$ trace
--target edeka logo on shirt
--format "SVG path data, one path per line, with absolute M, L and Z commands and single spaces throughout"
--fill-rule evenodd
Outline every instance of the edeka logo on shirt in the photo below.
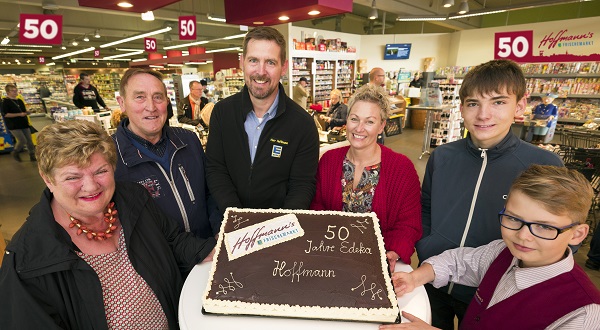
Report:
M 271 156 L 277 158 L 281 158 L 282 150 L 282 146 L 278 145 L 273 145 L 272 152 Z

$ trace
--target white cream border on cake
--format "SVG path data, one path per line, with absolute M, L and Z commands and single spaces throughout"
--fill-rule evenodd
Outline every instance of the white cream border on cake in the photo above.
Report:
M 208 312 L 214 313 L 259 315 L 289 317 L 291 311 L 296 315 L 308 318 L 338 319 L 357 320 L 380 322 L 394 322 L 399 313 L 398 304 L 387 267 L 387 263 L 383 238 L 379 224 L 379 220 L 374 212 L 366 213 L 353 213 L 337 211 L 321 211 L 278 209 L 253 209 L 229 207 L 225 211 L 218 238 L 217 245 L 203 298 L 204 309 Z M 381 259 L 382 271 L 389 299 L 392 305 L 392 313 L 386 308 L 370 309 L 366 308 L 328 307 L 319 307 L 297 306 L 239 302 L 210 299 L 208 295 L 212 286 L 220 252 L 223 242 L 225 228 L 230 211 L 244 213 L 272 213 L 283 214 L 287 213 L 302 214 L 318 214 L 346 216 L 350 217 L 365 216 L 372 218 Z M 356 318 L 356 313 L 362 311 L 363 318 Z M 301 313 L 312 313 L 317 316 L 306 316 Z M 214 305 L 206 308 L 207 303 Z M 238 312 L 232 313 L 232 308 Z M 268 315 L 265 311 L 269 311 Z

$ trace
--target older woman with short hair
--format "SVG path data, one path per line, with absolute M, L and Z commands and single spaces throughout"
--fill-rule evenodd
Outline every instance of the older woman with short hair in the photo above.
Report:
M 410 265 L 410 259 L 416 242 L 422 235 L 421 218 L 420 189 L 419 179 L 413 163 L 405 156 L 377 143 L 377 135 L 382 133 L 391 107 L 383 89 L 368 83 L 356 91 L 349 101 L 349 111 L 346 127 L 349 146 L 331 150 L 325 153 L 320 160 L 318 169 L 316 194 L 311 205 L 312 210 L 331 210 L 351 212 L 375 212 L 380 222 L 388 261 L 392 272 L 398 259 Z
M 102 128 L 91 122 L 74 120 L 47 126 L 39 133 L 37 153 L 39 172 L 47 187 L 42 194 L 40 202 L 33 207 L 27 220 L 8 245 L 0 273 L 0 295 L 6 303 L 0 310 L 0 329 L 176 329 L 178 300 L 183 284 L 182 274 L 190 271 L 194 265 L 205 259 L 211 260 L 215 238 L 201 239 L 190 233 L 180 233 L 177 224 L 162 213 L 145 188 L 137 184 L 114 182 L 114 171 L 117 157 L 114 142 Z

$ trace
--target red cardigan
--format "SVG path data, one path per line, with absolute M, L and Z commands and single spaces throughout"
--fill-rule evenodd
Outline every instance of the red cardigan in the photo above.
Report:
M 395 251 L 404 263 L 410 264 L 410 258 L 414 251 L 415 244 L 421 237 L 422 233 L 420 191 L 420 182 L 413 163 L 405 156 L 395 152 L 385 146 L 381 146 L 381 168 L 379 181 L 376 187 L 373 199 L 372 211 L 376 213 L 380 223 L 386 251 Z M 349 146 L 328 151 L 320 158 L 317 174 L 316 194 L 311 204 L 311 210 L 328 210 L 341 211 L 343 207 L 342 198 L 342 165 Z

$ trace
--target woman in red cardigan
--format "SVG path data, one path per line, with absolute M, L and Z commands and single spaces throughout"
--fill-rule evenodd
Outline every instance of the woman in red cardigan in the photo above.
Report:
M 317 175 L 316 195 L 311 205 L 312 210 L 332 210 L 350 212 L 375 212 L 379 219 L 390 268 L 392 272 L 398 259 L 409 265 L 416 241 L 422 236 L 420 193 L 420 182 L 414 166 L 407 157 L 377 143 L 377 135 L 383 132 L 390 107 L 389 101 L 381 88 L 368 83 L 357 90 L 349 102 L 349 112 L 346 126 L 347 136 L 350 146 L 331 150 L 325 153 L 320 160 Z

